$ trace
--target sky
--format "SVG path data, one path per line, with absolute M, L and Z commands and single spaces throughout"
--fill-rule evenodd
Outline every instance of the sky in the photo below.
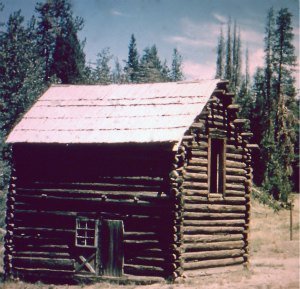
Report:
M 95 63 L 97 55 L 102 49 L 109 47 L 111 52 L 123 65 L 128 55 L 128 46 L 131 34 L 135 35 L 140 56 L 145 48 L 155 44 L 159 55 L 162 60 L 166 59 L 169 66 L 171 65 L 173 49 L 177 48 L 183 58 L 183 69 L 186 79 L 205 79 L 214 78 L 216 67 L 216 48 L 221 26 L 226 33 L 228 18 L 236 21 L 241 33 L 243 56 L 247 46 L 249 51 L 249 68 L 252 76 L 257 67 L 263 65 L 264 35 L 267 11 L 273 6 L 276 12 L 281 8 L 288 8 L 293 15 L 293 24 L 295 37 L 294 42 L 297 57 L 299 57 L 299 0 L 71 0 L 74 15 L 84 18 L 84 29 L 78 34 L 81 40 L 86 40 L 85 49 L 87 63 Z M 0 0 L 5 6 L 0 19 L 5 22 L 8 18 L 9 14 L 20 9 L 27 20 L 34 14 L 34 8 L 37 0 Z M 297 74 L 297 86 L 299 89 L 299 74 Z M 245 70 L 244 64 L 241 69 Z

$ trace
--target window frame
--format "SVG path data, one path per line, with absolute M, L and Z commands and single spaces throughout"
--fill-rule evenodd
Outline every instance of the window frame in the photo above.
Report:
M 97 248 L 98 246 L 99 225 L 99 220 L 94 218 L 90 218 L 85 216 L 78 216 L 76 217 L 75 230 L 75 245 L 76 247 L 85 248 Z M 93 222 L 94 226 L 89 228 L 88 223 L 89 222 Z M 85 226 L 83 228 L 80 224 L 80 222 L 86 222 Z M 79 239 L 80 239 L 84 240 L 84 244 L 79 243 Z M 89 240 L 94 242 L 91 243 L 87 241 L 89 241 Z M 81 234 L 84 233 L 84 236 Z M 91 234 L 91 236 L 89 235 L 87 234 Z M 78 232 L 81 231 L 80 233 Z
M 225 196 L 226 186 L 226 138 L 218 137 L 214 137 L 212 136 L 208 138 L 208 193 L 210 196 L 223 197 Z M 218 163 L 216 164 L 212 164 L 215 158 Z M 216 171 L 212 172 L 215 166 Z M 219 182 L 221 179 L 221 187 Z M 220 176 L 220 172 L 223 174 Z M 212 184 L 213 181 L 216 184 Z

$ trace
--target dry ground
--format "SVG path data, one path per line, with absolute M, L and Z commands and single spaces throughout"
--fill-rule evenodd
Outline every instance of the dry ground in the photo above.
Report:
M 251 288 L 263 289 L 266 288 L 300 288 L 299 281 L 299 195 L 295 196 L 295 207 L 293 211 L 293 240 L 290 242 L 289 227 L 289 211 L 282 210 L 278 213 L 274 213 L 272 209 L 261 205 L 252 200 L 252 208 L 250 242 L 251 253 L 250 257 L 251 263 L 248 271 L 242 270 L 234 272 L 222 273 L 186 279 L 176 284 L 169 284 L 165 283 L 141 286 L 131 285 L 126 286 L 104 283 L 76 286 L 60 285 L 30 284 L 21 282 L 15 283 L 11 282 L 7 283 L 0 283 L 0 289 L 78 289 L 82 288 L 89 289 L 132 289 L 136 288 L 143 289 L 180 289 L 203 288 L 209 289 L 216 288 L 228 288 L 232 289 Z

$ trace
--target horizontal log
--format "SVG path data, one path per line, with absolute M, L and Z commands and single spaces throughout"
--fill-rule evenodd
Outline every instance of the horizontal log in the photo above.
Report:
M 70 237 L 75 236 L 75 226 L 73 230 L 67 229 L 47 228 L 26 227 L 19 227 L 14 229 L 14 233 L 15 235 L 34 236 L 41 236 L 44 238 L 49 238 L 53 237 L 62 238 L 66 238 Z
M 203 181 L 201 180 L 207 181 L 208 177 L 207 174 L 193 173 L 187 172 L 183 174 L 185 180 L 194 180 Z
M 204 226 L 199 227 L 195 226 L 184 226 L 183 230 L 184 232 L 184 234 L 209 234 L 228 233 L 241 233 L 245 232 L 245 228 L 242 226 L 243 227 L 231 226 L 218 226 L 212 227 L 208 226 L 204 227 Z
M 185 203 L 190 204 L 196 204 L 194 203 L 201 204 L 229 204 L 235 204 L 242 205 L 246 203 L 246 199 L 243 197 L 231 197 L 227 196 L 224 198 L 211 198 L 210 195 L 206 196 L 189 196 L 185 195 L 184 198 Z
M 69 252 L 52 252 L 44 251 L 46 252 L 40 251 L 23 251 L 19 250 L 14 253 L 15 257 L 19 257 L 32 258 L 36 257 L 51 258 L 58 259 L 62 258 L 65 259 L 71 259 L 71 256 Z
M 243 156 L 242 153 L 238 153 L 238 151 L 236 154 L 232 153 L 226 153 L 226 159 L 229 160 L 235 160 L 239 161 L 243 160 Z
M 136 257 L 127 259 L 125 257 L 124 263 L 127 264 L 140 265 L 153 266 L 163 268 L 165 265 L 166 267 L 166 261 L 164 258 L 146 257 L 141 257 L 140 256 Z
M 245 252 L 243 249 L 231 249 L 229 250 L 223 250 L 211 251 L 191 252 L 187 252 L 182 254 L 183 259 L 187 262 L 189 261 L 200 260 L 209 260 L 213 259 L 230 258 L 234 258 L 242 256 Z
M 194 165 L 206 166 L 208 164 L 208 160 L 204 158 L 191 158 L 188 162 L 188 164 L 193 166 Z
M 242 162 L 232 161 L 226 160 L 226 168 L 240 168 L 242 169 L 246 167 L 246 164 Z
M 209 260 L 193 262 L 188 262 L 184 263 L 183 268 L 185 270 L 192 270 L 209 268 L 216 267 L 220 267 L 224 266 L 235 265 L 244 263 L 244 258 L 242 257 L 237 257 L 233 258 L 219 259 L 213 260 Z
M 187 239 L 187 237 L 192 237 L 191 235 L 185 235 L 184 239 L 184 243 L 182 247 L 182 248 L 185 252 L 196 251 L 207 251 L 212 250 L 233 249 L 241 249 L 245 247 L 245 242 L 242 235 L 239 238 L 241 239 L 235 240 L 234 238 L 230 238 L 227 236 L 228 239 L 224 241 L 225 240 L 211 240 L 210 242 L 206 242 L 205 236 L 198 240 L 196 236 L 194 236 L 193 239 Z
M 226 146 L 226 156 L 229 152 L 229 154 L 236 154 L 240 155 L 243 154 L 243 149 L 240 147 L 236 147 L 236 145 L 231 144 L 227 143 Z M 235 144 L 235 139 L 234 142 Z
M 245 191 L 245 184 L 228 183 L 226 183 L 226 184 L 226 188 L 225 192 L 228 191 L 233 191 L 231 190 L 238 191 Z
M 225 220 L 184 220 L 183 222 L 184 226 L 213 226 L 211 227 L 218 226 L 225 226 L 223 227 L 232 226 L 244 226 L 246 222 L 245 223 L 245 219 L 237 219 L 229 220 L 223 219 Z
M 192 129 L 196 129 L 200 130 L 205 129 L 205 123 L 203 122 L 195 122 L 189 127 Z
M 207 151 L 200 150 L 196 150 L 195 149 L 191 150 L 191 155 L 194 157 L 199 157 L 206 158 L 208 155 Z
M 225 195 L 229 197 L 233 196 L 236 197 L 234 196 L 239 197 L 245 197 L 245 190 L 243 187 L 243 190 L 231 190 L 227 189 L 229 190 L 226 189 Z
M 226 212 L 245 212 L 246 210 L 246 206 L 242 205 L 218 205 L 212 204 L 214 205 L 208 204 L 196 204 L 198 205 L 191 204 L 187 204 L 186 203 L 185 208 L 187 211 L 202 212 L 215 212 L 219 213 Z
M 163 268 L 156 266 L 147 266 L 128 264 L 124 264 L 124 272 L 125 274 L 136 275 L 153 276 L 157 276 L 161 277 L 164 276 L 165 272 Z
M 246 216 L 245 215 L 244 213 L 230 213 L 226 212 L 222 213 L 211 212 L 211 213 L 192 212 L 184 211 L 183 214 L 184 219 L 201 219 L 205 220 L 220 219 L 227 219 L 225 220 L 234 219 L 242 219 Z
M 226 175 L 226 182 L 230 182 L 239 183 L 245 184 L 244 183 L 246 179 L 246 177 L 244 176 L 228 175 Z
M 186 196 L 201 196 L 206 198 L 207 200 L 208 196 L 208 190 L 195 190 L 187 189 L 183 189 L 183 194 Z
M 195 165 L 191 166 L 193 165 L 187 165 L 185 168 L 186 171 L 189 172 L 201 173 L 202 172 L 207 173 L 207 165 L 201 166 Z
M 246 174 L 246 169 L 235 168 L 231 168 L 227 167 L 226 170 L 226 175 L 238 175 L 245 176 Z
M 124 232 L 124 239 L 127 240 L 146 240 L 151 238 L 152 239 L 157 239 L 158 236 L 156 232 L 130 232 L 126 231 L 128 232 Z
M 208 183 L 206 182 L 189 182 L 185 181 L 182 186 L 184 189 L 199 190 L 208 189 Z
M 71 270 L 75 269 L 75 261 L 72 259 L 59 259 L 51 258 L 31 257 L 32 258 L 24 257 L 13 257 L 13 266 L 27 268 L 36 268 L 38 271 L 38 268 L 53 269 Z

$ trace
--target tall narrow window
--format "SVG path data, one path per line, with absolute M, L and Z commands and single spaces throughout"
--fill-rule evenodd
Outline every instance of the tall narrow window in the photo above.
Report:
M 209 171 L 209 192 L 215 194 L 223 194 L 225 190 L 225 141 L 226 140 L 222 139 L 211 138 L 210 141 L 210 148 Z

